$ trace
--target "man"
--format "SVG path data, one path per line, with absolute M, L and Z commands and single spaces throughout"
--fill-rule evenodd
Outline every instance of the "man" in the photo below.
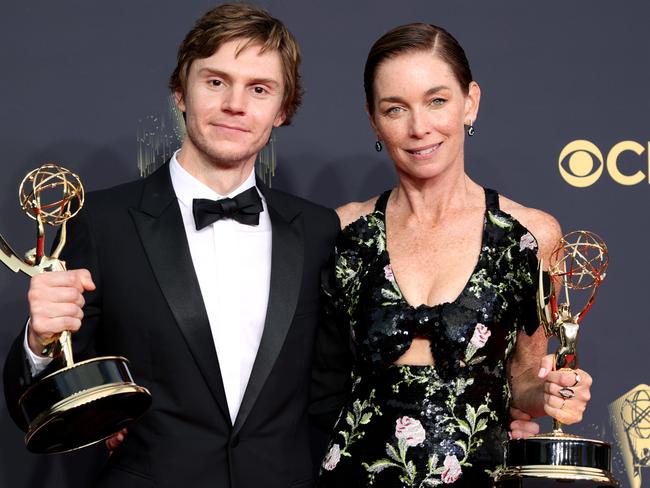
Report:
M 273 128 L 289 122 L 300 102 L 299 53 L 296 41 L 283 24 L 257 8 L 239 4 L 225 4 L 210 11 L 199 20 L 180 46 L 177 66 L 169 83 L 186 118 L 187 136 L 168 164 L 146 179 L 89 194 L 83 211 L 68 224 L 68 240 L 62 256 L 70 271 L 43 274 L 32 279 L 29 290 L 30 324 L 14 343 L 4 368 L 5 390 L 13 419 L 25 430 L 26 426 L 16 403 L 21 393 L 47 368 L 50 360 L 40 356 L 48 339 L 64 330 L 72 331 L 76 358 L 120 354 L 129 358 L 135 381 L 153 394 L 152 408 L 135 425 L 110 457 L 97 487 L 307 487 L 313 485 L 307 417 L 312 351 L 318 322 L 320 273 L 330 253 L 339 223 L 334 212 L 290 195 L 270 189 L 255 179 L 254 165 L 257 154 L 268 141 Z

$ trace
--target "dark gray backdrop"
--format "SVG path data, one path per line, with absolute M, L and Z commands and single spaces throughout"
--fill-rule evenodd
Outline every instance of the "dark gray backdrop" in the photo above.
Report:
M 565 230 L 587 228 L 603 235 L 613 255 L 610 270 L 592 314 L 586 319 L 580 346 L 582 365 L 596 378 L 592 400 L 583 423 L 570 431 L 613 440 L 607 404 L 637 385 L 648 381 L 648 322 L 646 310 L 650 296 L 648 259 L 650 182 L 648 164 L 650 60 L 648 29 L 650 4 L 642 1 L 547 0 L 541 3 L 512 0 L 446 2 L 431 0 L 393 2 L 386 0 L 329 1 L 281 0 L 259 2 L 287 24 L 301 42 L 306 99 L 292 126 L 277 131 L 279 166 L 273 185 L 330 206 L 367 198 L 394 184 L 394 172 L 385 155 L 374 152 L 374 141 L 363 110 L 362 71 L 366 53 L 376 37 L 395 25 L 415 21 L 438 23 L 452 32 L 464 45 L 483 94 L 476 136 L 467 142 L 466 161 L 470 177 L 520 202 L 555 214 Z M 0 8 L 0 92 L 2 96 L 0 146 L 3 162 L 0 183 L 0 232 L 20 252 L 33 246 L 33 224 L 22 215 L 17 203 L 17 185 L 27 171 L 47 161 L 59 162 L 80 174 L 90 191 L 138 177 L 136 134 L 144 118 L 167 113 L 167 78 L 174 66 L 177 46 L 195 19 L 215 3 L 211 1 L 115 0 L 107 2 L 33 0 L 25 2 L 5 2 Z M 96 464 L 93 450 L 62 457 L 38 457 L 25 452 L 21 436 L 0 402 L 0 487 L 90 486 L 83 476 L 70 476 L 72 469 L 84 474 Z M 563 146 L 576 139 L 592 140 L 606 156 L 613 144 L 631 139 L 647 148 L 641 156 L 626 152 L 619 159 L 619 169 L 629 174 L 642 170 L 646 178 L 632 187 L 616 183 L 606 171 L 590 188 L 575 188 L 563 180 L 558 171 L 558 158 Z M 29 281 L 1 267 L 0 272 L 0 358 L 22 326 L 27 312 L 24 296 Z M 628 483 L 619 454 L 615 453 L 615 471 Z

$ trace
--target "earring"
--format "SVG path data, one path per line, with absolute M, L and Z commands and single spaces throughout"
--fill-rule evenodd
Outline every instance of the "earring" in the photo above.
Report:
M 470 136 L 470 137 L 475 135 L 475 131 L 476 132 L 473 124 L 472 121 L 469 121 L 469 124 L 466 125 L 467 131 L 467 135 Z
M 383 145 L 381 141 L 379 140 L 378 139 L 375 143 L 375 148 L 377 152 L 381 152 L 383 148 Z
M 258 155 L 259 171 L 259 175 L 264 183 L 271 187 L 272 178 L 275 174 L 277 161 L 276 159 L 275 140 L 275 131 L 272 131 L 269 139 L 267 143 L 260 151 Z

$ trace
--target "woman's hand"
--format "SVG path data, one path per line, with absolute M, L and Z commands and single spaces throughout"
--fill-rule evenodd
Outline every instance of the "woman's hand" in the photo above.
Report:
M 539 378 L 544 379 L 544 402 L 543 407 L 546 414 L 567 425 L 581 421 L 587 404 L 591 397 L 590 390 L 592 383 L 592 377 L 582 369 L 571 370 L 570 369 L 553 371 L 554 361 L 554 355 L 550 354 L 543 357 L 541 361 L 541 366 L 538 374 Z
M 116 433 L 105 441 L 105 445 L 109 452 L 109 456 L 112 455 L 113 451 L 121 445 L 129 431 L 125 428 Z
M 510 424 L 510 437 L 513 439 L 524 439 L 539 433 L 540 427 L 536 422 L 532 421 L 532 417 L 525 412 L 514 407 L 510 407 L 510 414 L 512 421 Z

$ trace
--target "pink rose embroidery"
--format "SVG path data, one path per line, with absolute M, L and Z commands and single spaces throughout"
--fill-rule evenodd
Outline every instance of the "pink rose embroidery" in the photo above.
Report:
M 394 275 L 391 267 L 390 264 L 389 264 L 384 267 L 384 271 L 385 277 L 388 281 L 394 281 Z
M 483 347 L 487 341 L 491 334 L 491 332 L 488 327 L 481 323 L 478 323 L 475 328 L 473 335 L 469 343 L 473 345 L 478 349 Z
M 520 251 L 522 251 L 527 248 L 527 249 L 534 250 L 535 246 L 535 238 L 528 232 L 522 236 L 520 240 Z
M 332 471 L 337 465 L 340 460 L 340 447 L 338 444 L 334 444 L 326 455 L 323 461 L 323 467 L 325 470 Z
M 395 437 L 398 439 L 402 439 L 405 441 L 406 445 L 412 447 L 420 444 L 425 440 L 426 434 L 425 430 L 419 421 L 408 416 L 404 416 L 396 421 Z
M 442 483 L 449 484 L 453 483 L 462 475 L 462 470 L 457 458 L 455 455 L 451 456 L 447 455 L 444 461 L 444 466 L 445 468 L 441 476 Z

